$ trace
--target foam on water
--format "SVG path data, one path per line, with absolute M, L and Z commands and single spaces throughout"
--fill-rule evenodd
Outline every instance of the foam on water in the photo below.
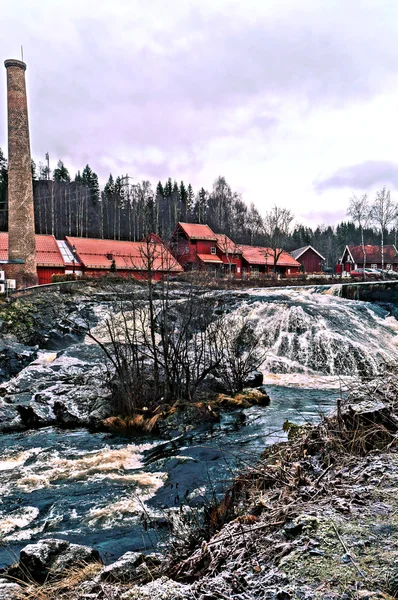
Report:
M 313 290 L 277 290 L 271 291 L 262 289 L 247 291 L 235 310 L 231 311 L 229 318 L 237 321 L 247 319 L 251 322 L 261 341 L 262 346 L 267 350 L 267 356 L 263 366 L 264 371 L 274 373 L 305 373 L 311 375 L 344 375 L 376 374 L 380 361 L 396 361 L 398 357 L 398 322 L 379 307 L 363 302 L 346 300 L 333 295 L 316 294 Z

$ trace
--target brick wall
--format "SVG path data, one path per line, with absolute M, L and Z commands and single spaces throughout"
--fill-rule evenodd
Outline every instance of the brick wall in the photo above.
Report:
M 8 180 L 8 221 L 9 243 L 9 260 L 23 260 L 24 264 L 7 266 L 7 277 L 16 278 L 18 287 L 24 287 L 37 284 L 36 255 L 34 221 L 34 212 L 29 131 L 25 76 L 26 64 L 16 60 L 6 60 L 5 65 L 7 72 L 8 126 L 8 159 L 9 163 Z

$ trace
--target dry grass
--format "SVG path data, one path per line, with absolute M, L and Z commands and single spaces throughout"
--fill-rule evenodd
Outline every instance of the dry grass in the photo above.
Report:
M 16 600 L 76 600 L 81 597 L 78 588 L 84 582 L 91 581 L 103 568 L 103 564 L 99 562 L 97 563 L 83 564 L 77 565 L 69 569 L 61 578 L 53 580 L 49 577 L 47 581 L 43 584 L 39 584 L 31 579 L 27 582 L 21 581 L 14 581 L 21 585 L 21 591 L 17 593 Z
M 389 388 L 389 399 L 385 412 L 365 413 L 341 406 L 335 415 L 326 418 L 317 426 L 293 427 L 290 440 L 267 448 L 256 465 L 237 477 L 222 501 L 209 512 L 205 526 L 205 538 L 200 548 L 194 551 L 178 549 L 179 555 L 174 557 L 171 569 L 172 576 L 182 581 L 192 581 L 199 576 L 211 576 L 222 571 L 224 563 L 233 557 L 238 565 L 252 559 L 260 549 L 264 560 L 276 563 L 291 548 L 283 542 L 279 550 L 270 541 L 287 523 L 292 521 L 300 514 L 315 514 L 320 505 L 336 507 L 343 513 L 350 510 L 351 504 L 357 502 L 354 491 L 348 487 L 342 491 L 340 472 L 349 471 L 368 456 L 396 452 L 398 446 L 396 410 L 398 403 L 398 389 L 396 375 L 392 374 L 393 384 L 385 381 L 381 389 Z M 372 387 L 371 395 L 375 399 L 375 391 Z M 386 395 L 383 391 L 383 400 L 386 401 Z

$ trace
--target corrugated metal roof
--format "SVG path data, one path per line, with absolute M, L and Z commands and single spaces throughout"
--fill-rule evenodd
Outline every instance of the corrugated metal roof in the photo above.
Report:
M 54 236 L 52 235 L 38 235 L 37 233 L 35 237 L 36 241 L 36 254 L 37 266 L 45 267 L 48 266 L 64 267 L 64 261 Z M 8 232 L 0 232 L 0 260 L 8 260 Z
M 274 262 L 274 254 L 272 249 L 264 247 L 259 247 L 243 245 L 239 245 L 243 254 L 243 258 L 250 264 L 255 264 L 273 266 Z M 277 263 L 278 266 L 290 266 L 301 267 L 300 263 L 293 258 L 289 253 L 283 251 L 279 257 Z
M 310 249 L 314 252 L 323 260 L 325 260 L 325 259 L 315 248 L 310 245 L 307 245 L 307 246 L 294 250 L 290 252 L 294 259 L 297 259 Z
M 242 250 L 225 234 L 215 234 L 217 241 L 217 246 L 223 253 L 228 254 L 242 254 Z
M 70 247 L 75 246 L 77 256 L 85 268 L 98 269 L 105 269 L 109 270 L 114 259 L 118 270 L 145 271 L 150 264 L 152 270 L 157 271 L 183 272 L 183 268 L 181 266 L 171 254 L 164 244 L 160 243 L 134 242 L 102 239 L 80 238 L 67 236 L 66 239 Z
M 366 245 L 365 247 L 366 257 L 366 263 L 377 263 L 381 264 L 381 245 Z M 398 255 L 397 250 L 394 245 L 384 245 L 384 263 L 398 263 Z M 352 258 L 355 263 L 362 263 L 364 259 L 363 251 L 362 246 L 352 246 L 347 246 Z
M 216 255 L 208 254 L 197 254 L 198 258 L 203 262 L 208 263 L 221 263 L 222 265 L 222 260 Z
M 202 224 L 183 223 L 179 222 L 178 225 L 185 233 L 190 239 L 201 239 L 213 241 L 217 241 L 217 237 L 208 225 Z

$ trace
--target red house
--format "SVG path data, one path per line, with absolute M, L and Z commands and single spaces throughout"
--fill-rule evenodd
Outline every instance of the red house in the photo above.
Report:
M 291 252 L 292 257 L 299 262 L 302 266 L 303 272 L 308 273 L 322 273 L 322 263 L 325 259 L 316 249 L 309 245 L 304 247 L 297 249 Z
M 217 237 L 208 225 L 200 224 L 178 223 L 172 235 L 170 242 L 171 251 L 176 259 L 186 270 L 190 270 L 195 265 L 203 268 L 207 270 L 214 270 L 223 265 L 223 261 L 220 256 L 220 251 L 217 246 L 218 242 Z
M 347 245 L 340 261 L 340 269 L 342 268 L 343 272 L 349 273 L 350 271 L 361 268 L 367 268 L 382 269 L 382 259 L 381 246 L 377 245 L 366 245 L 365 247 L 366 263 L 364 262 L 365 258 L 362 246 Z M 398 271 L 398 253 L 396 247 L 393 245 L 386 245 L 383 252 L 384 264 L 384 269 L 389 270 Z
M 242 249 L 236 244 L 225 234 L 215 234 L 217 241 L 216 247 L 217 255 L 222 261 L 224 274 L 241 278 L 242 276 Z
M 150 270 L 154 279 L 160 280 L 163 274 L 177 275 L 184 270 L 164 244 L 156 235 L 151 242 L 150 235 L 146 241 L 136 242 L 102 239 L 80 238 L 67 236 L 66 240 L 70 248 L 74 250 L 74 254 L 81 267 L 84 274 L 89 276 L 98 277 L 111 273 L 112 263 L 118 275 L 127 277 L 131 276 L 138 279 L 146 279 Z
M 240 245 L 242 252 L 242 276 L 250 278 L 260 278 L 266 275 L 274 272 L 274 255 L 273 250 L 269 248 L 256 246 Z M 300 273 L 301 267 L 300 263 L 296 260 L 288 253 L 283 250 L 277 261 L 276 270 L 278 274 L 287 276 Z

